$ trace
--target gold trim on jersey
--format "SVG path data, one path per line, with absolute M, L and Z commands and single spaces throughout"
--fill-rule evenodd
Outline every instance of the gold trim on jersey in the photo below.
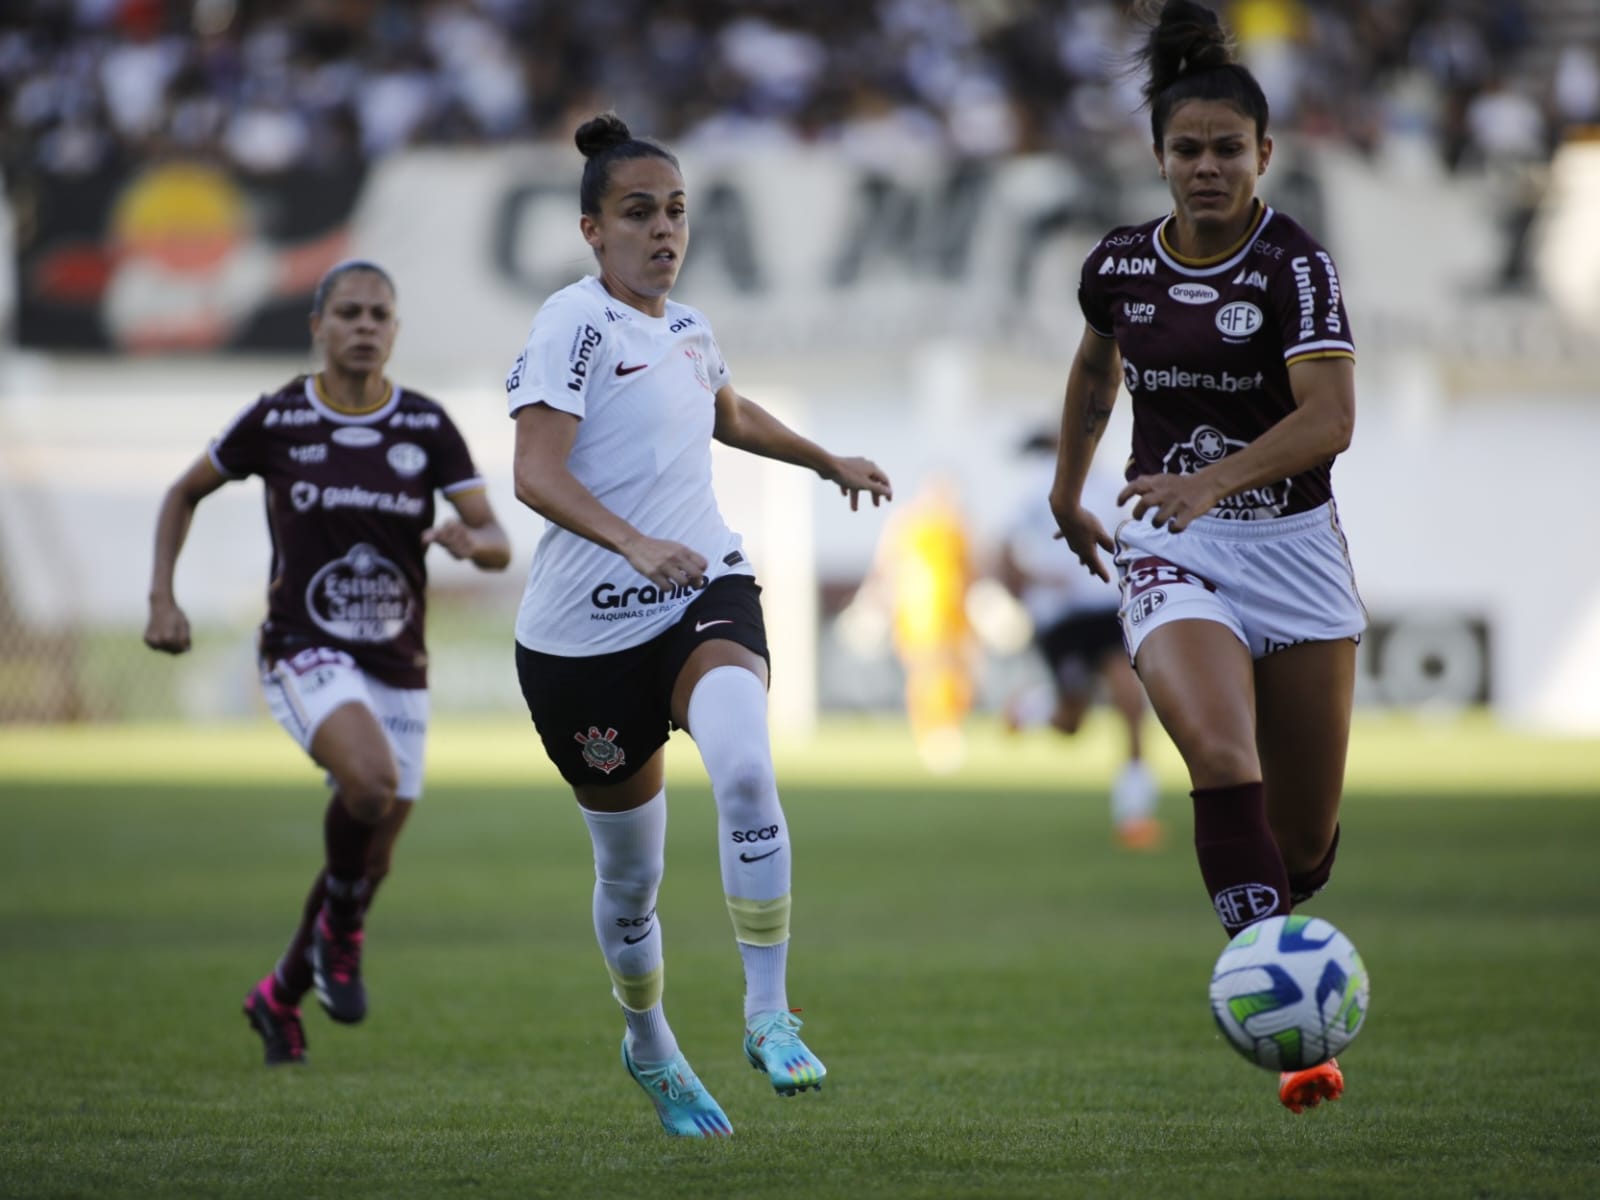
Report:
M 1322 359 L 1343 358 L 1353 362 L 1355 358 L 1354 352 L 1337 349 L 1328 349 L 1309 352 L 1291 356 L 1285 359 L 1285 366 L 1291 366 L 1297 363 Z
M 1179 253 L 1168 239 L 1167 232 L 1176 214 L 1171 215 L 1163 221 L 1157 232 L 1162 248 L 1180 265 L 1190 268 L 1203 268 L 1216 265 L 1238 254 L 1258 233 L 1265 219 L 1268 209 L 1259 198 L 1254 198 L 1255 214 L 1243 236 L 1228 249 L 1218 254 L 1205 257 L 1190 257 Z
M 388 390 L 379 401 L 364 407 L 356 408 L 343 405 L 333 399 L 324 385 L 321 372 L 317 372 L 311 378 L 318 398 L 333 411 L 342 415 L 353 416 L 365 416 L 377 411 L 389 403 L 395 393 L 395 386 L 392 381 L 384 380 L 388 385 Z

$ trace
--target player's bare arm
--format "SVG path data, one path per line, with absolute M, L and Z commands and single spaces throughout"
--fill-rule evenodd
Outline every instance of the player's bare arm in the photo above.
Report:
M 1049 498 L 1063 540 L 1089 571 L 1109 583 L 1111 576 L 1098 551 L 1112 551 L 1115 545 L 1099 520 L 1081 504 L 1083 484 L 1110 417 L 1121 380 L 1121 357 L 1115 342 L 1086 328 L 1070 369 L 1064 402 L 1056 474 Z
M 886 473 L 872 461 L 862 457 L 838 457 L 790 429 L 761 406 L 740 395 L 731 385 L 726 385 L 716 393 L 716 421 L 713 436 L 723 444 L 764 457 L 814 470 L 823 480 L 839 485 L 841 494 L 848 497 L 853 511 L 858 509 L 860 496 L 863 492 L 871 495 L 874 506 L 892 498 L 892 487 Z
M 456 559 L 472 562 L 474 566 L 486 571 L 501 571 L 510 563 L 511 551 L 509 538 L 497 521 L 484 488 L 472 488 L 448 496 L 458 516 L 425 531 L 422 536 L 423 545 L 439 545 Z
M 150 648 L 173 654 L 185 653 L 190 647 L 191 637 L 188 619 L 175 598 L 174 579 L 177 560 L 188 534 L 195 510 L 201 501 L 228 481 L 206 455 L 201 455 L 166 492 L 158 515 L 149 599 L 149 614 L 143 640 Z
M 546 519 L 624 557 L 634 569 L 660 587 L 677 586 L 704 578 L 708 562 L 703 555 L 680 543 L 649 537 L 604 506 L 571 472 L 566 463 L 577 436 L 580 418 L 537 402 L 517 410 L 513 474 L 517 499 Z
M 1354 427 L 1355 404 L 1354 363 L 1348 356 L 1306 360 L 1290 367 L 1290 381 L 1296 409 L 1240 451 L 1190 475 L 1161 474 L 1141 476 L 1129 482 L 1119 497 L 1119 504 L 1137 496 L 1132 515 L 1136 520 L 1151 512 L 1154 524 L 1178 533 L 1224 498 L 1244 490 L 1291 477 L 1330 460 L 1349 446 Z

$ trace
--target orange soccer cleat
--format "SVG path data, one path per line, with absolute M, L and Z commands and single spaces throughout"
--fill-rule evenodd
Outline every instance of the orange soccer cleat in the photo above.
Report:
M 1341 1097 L 1344 1087 L 1343 1074 L 1334 1058 L 1309 1069 L 1282 1073 L 1280 1077 L 1279 1098 L 1282 1104 L 1298 1115 L 1307 1108 L 1315 1107 L 1323 1100 L 1336 1100 Z

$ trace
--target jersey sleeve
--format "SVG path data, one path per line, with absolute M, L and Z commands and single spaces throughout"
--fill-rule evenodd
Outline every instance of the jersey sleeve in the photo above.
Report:
M 1110 339 L 1114 334 L 1114 326 L 1110 304 L 1094 265 L 1106 256 L 1106 248 L 1103 241 L 1096 245 L 1084 261 L 1081 271 L 1078 292 L 1079 305 L 1088 327 L 1099 336 Z
M 586 412 L 588 388 L 607 345 L 602 320 L 577 299 L 559 294 L 547 301 L 535 318 L 524 347 L 505 380 L 510 415 L 531 404 L 541 403 L 582 418 Z
M 703 314 L 697 314 L 704 328 L 711 388 L 713 395 L 731 382 L 731 373 L 716 338 Z
M 1336 267 L 1331 256 L 1313 241 L 1306 237 L 1285 257 L 1287 261 L 1272 275 L 1269 300 L 1282 335 L 1286 365 L 1318 358 L 1339 357 L 1353 359 L 1355 352 Z
M 231 479 L 240 479 L 262 472 L 266 459 L 266 435 L 263 423 L 265 414 L 272 411 L 266 397 L 261 397 L 240 410 L 233 419 L 207 447 L 207 456 L 219 472 Z
M 476 467 L 464 438 L 449 416 L 441 409 L 436 443 L 432 460 L 434 471 L 434 486 L 447 496 L 485 486 L 485 482 Z

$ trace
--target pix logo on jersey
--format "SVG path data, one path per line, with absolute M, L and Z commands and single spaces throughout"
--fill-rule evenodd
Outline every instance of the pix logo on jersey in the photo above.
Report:
M 625 764 L 625 752 L 617 743 L 618 732 L 609 726 L 603 734 L 596 725 L 591 725 L 586 732 L 575 732 L 574 737 L 582 747 L 582 756 L 589 766 L 607 775 Z

